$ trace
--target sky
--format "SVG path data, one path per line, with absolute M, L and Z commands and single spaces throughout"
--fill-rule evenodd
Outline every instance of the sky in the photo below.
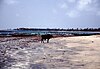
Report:
M 7 29 L 20 28 L 24 27 L 25 28 L 100 28 L 100 0 L 0 0 L 0 29 Z

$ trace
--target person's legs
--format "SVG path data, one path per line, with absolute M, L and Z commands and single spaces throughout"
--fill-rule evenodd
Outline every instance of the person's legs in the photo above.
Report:
M 49 39 L 47 39 L 47 43 L 49 43 Z

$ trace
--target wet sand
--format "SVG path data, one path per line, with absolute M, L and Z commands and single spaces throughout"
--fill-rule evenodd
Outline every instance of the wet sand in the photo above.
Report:
M 1 69 L 100 69 L 100 35 L 96 35 L 94 36 L 85 36 L 69 37 L 62 37 L 54 38 L 50 39 L 50 43 L 41 43 L 41 42 L 36 39 L 38 38 L 30 37 L 12 37 L 0 38 L 0 47 L 5 47 L 6 52 L 5 57 L 6 55 L 5 65 L 1 67 L 3 68 Z

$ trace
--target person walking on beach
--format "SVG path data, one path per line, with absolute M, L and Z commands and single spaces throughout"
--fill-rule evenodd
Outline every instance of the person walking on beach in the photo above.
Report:
M 44 43 L 44 40 L 47 40 L 47 43 L 49 43 L 49 39 L 53 37 L 53 35 L 49 34 L 44 34 L 46 35 L 41 35 L 41 43 Z

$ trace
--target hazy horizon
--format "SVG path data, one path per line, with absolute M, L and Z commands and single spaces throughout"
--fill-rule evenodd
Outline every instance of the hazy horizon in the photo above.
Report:
M 27 28 L 66 28 L 64 29 L 71 28 L 100 28 L 100 0 L 0 0 L 0 29 L 7 29 L 24 28 L 22 27 Z

